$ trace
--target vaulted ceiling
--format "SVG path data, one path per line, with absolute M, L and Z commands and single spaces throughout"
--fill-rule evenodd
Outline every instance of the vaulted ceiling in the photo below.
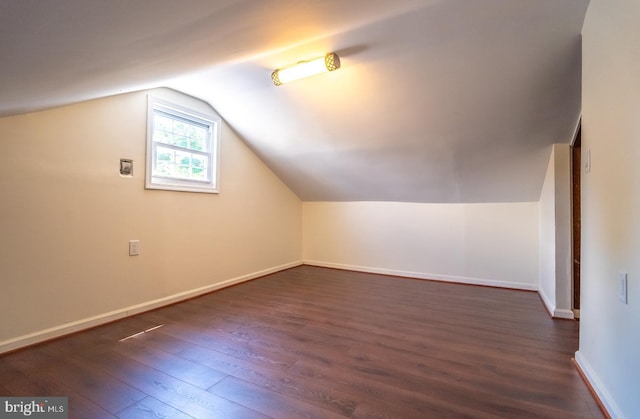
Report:
M 365 200 L 431 202 L 505 202 L 538 200 L 548 161 L 550 143 L 570 142 L 580 115 L 580 33 L 589 0 L 169 0 L 89 0 L 23 1 L 0 0 L 0 115 L 8 115 L 162 85 L 178 89 L 209 102 L 260 157 L 302 200 Z M 270 82 L 271 70 L 329 52 L 337 52 L 343 64 L 339 71 L 277 87 Z

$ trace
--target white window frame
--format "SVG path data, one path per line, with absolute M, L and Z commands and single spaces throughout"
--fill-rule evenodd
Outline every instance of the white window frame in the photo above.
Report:
M 190 108 L 149 95 L 148 100 L 146 163 L 146 175 L 145 188 L 150 189 L 205 193 L 219 193 L 219 157 L 221 121 L 219 117 L 203 113 Z M 205 152 L 200 152 L 196 150 L 154 141 L 154 118 L 157 112 L 165 114 L 174 119 L 180 119 L 191 124 L 208 127 L 208 136 L 209 150 Z M 155 171 L 157 160 L 156 150 L 158 145 L 186 152 L 200 154 L 209 158 L 209 164 L 207 168 L 207 180 L 190 179 L 161 176 Z

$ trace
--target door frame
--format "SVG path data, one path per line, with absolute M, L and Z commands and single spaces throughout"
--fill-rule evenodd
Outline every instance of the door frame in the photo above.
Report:
M 581 178 L 582 162 L 581 155 L 581 119 L 580 117 L 571 144 L 571 209 L 572 215 L 571 219 L 572 229 L 572 253 L 571 273 L 572 279 L 572 310 L 576 319 L 580 318 L 581 261 Z

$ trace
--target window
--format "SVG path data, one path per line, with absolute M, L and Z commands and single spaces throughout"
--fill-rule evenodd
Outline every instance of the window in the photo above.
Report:
M 208 115 L 153 97 L 149 96 L 147 137 L 146 188 L 195 192 L 218 193 L 218 160 L 220 119 L 212 115 Z

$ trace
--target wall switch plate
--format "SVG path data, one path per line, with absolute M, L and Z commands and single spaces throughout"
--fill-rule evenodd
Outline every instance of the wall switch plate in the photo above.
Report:
M 589 173 L 591 170 L 591 150 L 592 149 L 588 148 L 585 153 L 584 160 L 585 173 Z
M 140 255 L 140 241 L 138 240 L 130 240 L 129 243 L 129 255 L 132 256 Z
M 622 303 L 627 304 L 628 288 L 628 276 L 626 272 L 621 272 L 620 274 L 619 272 L 618 287 L 618 298 Z

